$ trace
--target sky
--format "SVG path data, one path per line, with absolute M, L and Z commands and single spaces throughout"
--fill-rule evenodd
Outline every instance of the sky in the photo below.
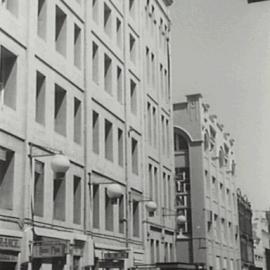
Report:
M 246 0 L 175 0 L 171 7 L 172 29 L 172 73 L 173 97 L 175 102 L 185 101 L 185 94 L 199 93 L 203 95 L 204 101 L 210 105 L 210 113 L 217 114 L 218 120 L 236 141 L 235 146 L 237 168 L 237 186 L 241 188 L 243 194 L 248 196 L 254 210 L 265 210 L 270 208 L 270 160 L 269 156 L 270 150 L 270 1 L 248 4 Z

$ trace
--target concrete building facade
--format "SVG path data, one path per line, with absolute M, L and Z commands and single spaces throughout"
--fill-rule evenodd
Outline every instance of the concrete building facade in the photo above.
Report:
M 240 270 L 240 254 L 238 221 L 235 171 L 234 141 L 224 129 L 223 125 L 218 122 L 216 115 L 211 115 L 209 111 L 209 105 L 204 103 L 200 94 L 186 96 L 188 101 L 174 104 L 174 124 L 176 191 L 177 213 L 186 217 L 185 223 L 180 224 L 180 233 L 177 240 L 177 260 L 181 262 L 192 263 L 198 264 L 201 269 L 212 269 L 219 270 L 223 269 Z
M 253 214 L 252 226 L 253 230 L 254 246 L 254 261 L 256 269 L 260 270 L 261 269 L 269 270 L 270 268 L 270 233 L 269 229 L 270 223 L 270 212 L 268 211 L 254 211 Z
M 175 218 L 172 214 L 174 207 L 174 183 L 173 132 L 170 77 L 170 22 L 168 9 L 173 1 L 149 0 L 5 0 L 0 3 L 0 165 L 0 269 L 7 270 L 21 269 L 46 270 L 94 268 L 119 268 L 123 269 L 175 260 Z M 54 173 L 51 167 L 52 156 L 61 152 L 70 160 L 69 169 L 64 173 Z M 122 195 L 115 200 L 110 199 L 108 192 L 112 184 L 117 184 Z M 146 211 L 148 201 L 154 201 L 158 207 L 153 215 Z
M 247 196 L 241 194 L 241 191 L 238 187 L 237 192 L 237 203 L 238 207 L 239 223 L 240 244 L 241 264 L 241 268 L 244 269 L 254 269 L 254 244 L 253 240 L 252 219 L 252 213 L 251 204 L 248 200 Z

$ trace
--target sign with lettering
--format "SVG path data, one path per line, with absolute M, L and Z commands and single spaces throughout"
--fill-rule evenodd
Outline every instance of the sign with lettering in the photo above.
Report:
M 97 268 L 118 268 L 122 269 L 124 265 L 124 262 L 122 261 L 111 261 L 101 260 L 97 262 L 96 265 Z
M 18 238 L 6 236 L 0 236 L 0 250 L 7 250 L 16 251 L 20 251 L 21 245 L 21 240 Z
M 13 254 L 9 254 L 1 253 L 0 251 L 0 262 L 17 262 L 18 259 L 17 255 Z
M 66 245 L 62 243 L 59 244 L 55 243 L 47 243 L 49 242 L 45 243 L 34 244 L 33 249 L 33 257 L 36 258 L 48 258 L 57 257 L 61 257 L 65 256 L 66 250 Z
M 121 252 L 116 252 L 104 253 L 104 259 L 109 260 L 116 260 L 128 258 L 128 252 L 124 251 L 119 251 Z

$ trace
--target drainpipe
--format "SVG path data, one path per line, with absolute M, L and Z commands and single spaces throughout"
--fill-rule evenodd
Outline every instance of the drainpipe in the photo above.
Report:
M 126 247 L 128 250 L 129 244 L 129 224 L 130 226 L 129 217 L 130 198 L 129 189 L 129 179 L 128 174 L 129 176 L 128 165 L 128 157 L 129 133 L 128 118 L 127 97 L 128 82 L 127 79 L 128 78 L 127 74 L 128 72 L 126 63 L 127 59 L 126 40 L 127 34 L 127 30 L 126 9 L 126 1 L 123 1 L 123 57 L 124 55 L 123 61 L 124 70 L 123 77 L 124 84 L 123 95 L 123 99 L 125 123 L 125 166 L 125 178 L 126 186 L 125 190 L 126 214 L 126 218 L 125 239 Z

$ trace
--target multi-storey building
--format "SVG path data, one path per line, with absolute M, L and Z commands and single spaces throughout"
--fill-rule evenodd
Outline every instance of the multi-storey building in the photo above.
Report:
M 238 207 L 239 225 L 240 246 L 241 268 L 242 269 L 254 269 L 254 245 L 253 241 L 252 218 L 252 213 L 251 204 L 248 200 L 247 196 L 241 194 L 241 191 L 238 187 L 237 192 L 237 203 Z
M 168 10 L 173 1 L 166 0 L 2 0 L 0 4 L 0 148 L 0 269 L 70 269 L 78 269 L 82 267 L 111 268 L 125 268 L 174 260 L 175 250 L 175 218 L 172 211 L 174 202 L 172 113 L 170 77 L 170 22 Z M 60 173 L 54 164 L 52 169 L 53 155 L 61 152 L 65 155 L 57 156 L 59 165 L 66 165 Z M 154 210 L 157 205 L 154 215 L 147 212 L 145 206 Z M 118 199 L 111 200 L 112 192 Z
M 177 209 L 178 215 L 183 215 L 186 217 L 179 226 L 181 233 L 178 237 L 177 242 L 177 260 L 183 262 L 197 264 L 202 268 L 219 270 L 223 269 L 240 270 L 239 232 L 238 224 L 237 201 L 235 183 L 234 141 L 224 129 L 223 125 L 218 122 L 216 115 L 209 114 L 209 105 L 203 103 L 201 94 L 187 95 L 187 101 L 174 104 L 174 134 L 175 150 L 176 192 Z
M 255 269 L 259 269 L 258 270 L 262 269 L 269 270 L 270 268 L 270 212 L 268 211 L 254 211 L 253 214 L 253 223 L 252 223 L 254 242 L 254 257 Z

